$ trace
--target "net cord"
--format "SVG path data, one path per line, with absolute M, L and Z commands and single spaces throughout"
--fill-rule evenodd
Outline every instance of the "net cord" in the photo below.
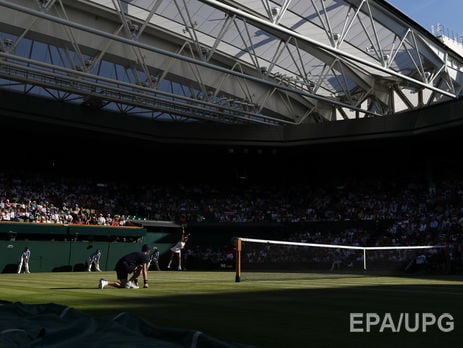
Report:
M 404 250 L 423 249 L 427 249 L 444 248 L 448 246 L 444 245 L 430 245 L 408 246 L 384 246 L 380 247 L 378 246 L 372 247 L 350 246 L 346 245 L 326 244 L 313 243 L 295 242 L 284 241 L 274 240 L 269 240 L 246 238 L 236 238 L 237 246 L 239 243 L 239 250 L 241 253 L 241 242 L 248 242 L 266 244 L 298 246 L 320 247 L 338 249 L 363 250 L 363 268 L 366 272 L 367 267 L 366 258 L 366 252 L 370 250 Z M 236 279 L 240 279 L 239 278 L 241 270 L 240 264 L 238 268 L 238 262 L 237 264 L 237 274 Z

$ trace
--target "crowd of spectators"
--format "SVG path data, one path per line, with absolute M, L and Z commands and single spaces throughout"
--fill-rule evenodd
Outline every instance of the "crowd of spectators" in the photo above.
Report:
M 0 220 L 5 221 L 107 225 L 123 225 L 129 216 L 136 216 L 142 219 L 177 221 L 181 223 L 202 222 L 225 223 L 299 223 L 319 221 L 372 220 L 393 220 L 398 222 L 390 232 L 392 238 L 412 237 L 416 241 L 422 241 L 427 231 L 451 231 L 463 216 L 463 178 L 445 177 L 433 182 L 415 177 L 406 182 L 392 181 L 380 178 L 367 179 L 347 178 L 340 183 L 324 182 L 294 182 L 290 185 L 277 183 L 267 184 L 204 183 L 172 184 L 138 181 L 101 181 L 71 177 L 49 177 L 35 173 L 9 174 L 0 172 Z
M 302 231 L 284 237 L 288 240 L 318 243 L 379 246 L 384 245 L 411 245 L 445 243 L 456 245 L 458 250 L 462 242 L 463 207 L 463 177 L 459 170 L 434 176 L 421 174 L 392 177 L 359 177 L 344 175 L 342 179 L 321 181 L 295 181 L 290 184 L 279 182 L 223 182 L 195 183 L 190 182 L 160 183 L 155 181 L 117 178 L 93 178 L 78 176 L 49 175 L 41 172 L 8 171 L 0 172 L 0 221 L 16 222 L 123 226 L 134 219 L 167 220 L 184 224 L 193 223 L 250 223 L 301 224 L 319 221 L 387 221 L 386 229 L 377 234 L 357 228 L 334 233 L 324 231 L 312 232 Z M 262 248 L 257 255 L 248 250 L 248 259 L 253 263 L 271 258 L 271 262 L 280 263 L 294 258 L 300 261 L 303 256 L 291 251 L 269 255 Z M 209 248 L 198 257 L 218 263 L 229 259 L 229 252 Z M 333 255 L 328 255 L 325 251 L 323 255 L 311 254 L 315 258 L 333 259 Z M 190 250 L 191 257 L 195 256 L 195 250 Z

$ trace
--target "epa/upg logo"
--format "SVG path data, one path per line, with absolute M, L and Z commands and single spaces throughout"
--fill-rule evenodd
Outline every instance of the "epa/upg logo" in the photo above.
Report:
M 350 313 L 350 333 L 391 332 L 396 333 L 400 332 L 417 333 L 419 332 L 426 333 L 430 327 L 437 327 L 441 332 L 448 333 L 453 331 L 455 327 L 454 319 L 452 315 L 448 313 L 443 313 L 439 315 L 432 313 L 399 313 L 395 315 L 388 313 L 381 314 L 368 312 L 370 313 Z

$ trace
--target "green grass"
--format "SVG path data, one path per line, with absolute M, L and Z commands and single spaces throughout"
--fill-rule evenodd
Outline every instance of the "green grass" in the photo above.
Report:
M 236 283 L 232 272 L 152 272 L 150 274 L 150 289 L 117 289 L 113 288 L 97 289 L 98 280 L 102 277 L 109 279 L 115 279 L 115 272 L 89 273 L 84 272 L 62 273 L 1 274 L 0 300 L 30 304 L 53 303 L 70 306 L 96 316 L 110 316 L 123 312 L 129 312 L 160 326 L 199 330 L 206 334 L 225 341 L 261 347 L 412 347 L 459 346 L 463 339 L 463 276 L 405 277 L 354 275 L 346 274 L 244 273 L 241 282 Z M 434 327 L 424 333 L 390 333 L 349 333 L 349 316 L 351 312 L 366 312 L 399 314 L 428 312 L 438 314 L 448 312 L 454 316 L 455 330 L 444 334 Z

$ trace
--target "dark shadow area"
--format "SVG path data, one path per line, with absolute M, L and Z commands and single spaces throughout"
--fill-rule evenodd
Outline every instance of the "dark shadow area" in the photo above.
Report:
M 0 347 L 24 347 L 28 346 L 55 347 L 79 347 L 90 342 L 92 347 L 102 346 L 107 347 L 128 347 L 141 346 L 149 348 L 168 347 L 188 348 L 192 347 L 203 348 L 244 348 L 244 346 L 224 342 L 196 330 L 185 330 L 152 325 L 146 321 L 129 313 L 120 313 L 116 317 L 110 318 L 101 317 L 95 318 L 88 315 L 71 307 L 53 303 L 37 304 L 25 304 L 21 302 L 5 303 L 0 307 L 0 326 L 8 321 L 9 330 L 3 330 L 0 339 Z M 74 333 L 69 335 L 70 330 Z
M 83 272 L 88 270 L 87 264 L 82 263 L 78 263 L 73 266 L 73 271 L 76 272 Z
M 72 266 L 70 265 L 64 265 L 62 266 L 54 267 L 52 270 L 52 272 L 72 272 Z
M 1 273 L 16 273 L 18 269 L 18 265 L 16 264 L 6 264 L 3 269 Z
M 104 301 L 106 308 L 89 311 L 92 315 L 101 316 L 114 315 L 119 311 L 126 311 L 143 318 L 154 324 L 171 327 L 192 328 L 226 340 L 261 347 L 435 347 L 437 343 L 443 347 L 455 347 L 460 345 L 463 333 L 460 321 L 463 317 L 463 285 L 428 285 L 380 286 L 376 285 L 356 287 L 346 283 L 344 288 L 341 280 L 341 288 L 331 288 L 281 290 L 258 292 L 223 293 L 212 295 L 189 295 L 160 297 L 140 296 L 134 301 L 128 301 L 121 289 L 121 297 L 114 297 L 116 290 L 101 290 L 111 292 L 111 298 L 107 297 Z M 370 332 L 366 332 L 366 314 L 380 318 L 380 324 L 370 325 Z M 364 332 L 351 332 L 351 313 L 361 316 L 361 321 L 353 323 L 353 328 Z M 435 324 L 423 326 L 423 313 L 428 313 L 430 318 L 436 318 Z M 403 321 L 406 313 L 408 317 L 409 330 L 417 328 L 415 332 L 407 332 L 403 322 L 398 326 L 401 313 Z M 450 314 L 455 328 L 449 332 L 450 319 L 441 315 L 446 313 Z M 234 286 L 247 286 L 242 283 Z

